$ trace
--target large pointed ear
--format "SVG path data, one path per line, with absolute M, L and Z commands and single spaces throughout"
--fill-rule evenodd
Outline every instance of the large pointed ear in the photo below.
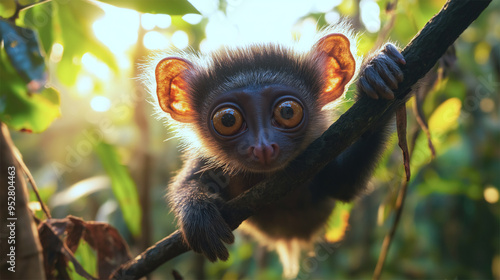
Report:
M 355 72 L 356 66 L 356 62 L 351 52 L 349 39 L 345 35 L 336 33 L 327 35 L 319 40 L 314 47 L 314 51 L 317 55 L 322 56 L 326 55 L 325 66 L 326 71 L 325 76 L 326 83 L 323 92 L 320 97 L 320 101 L 323 105 L 329 103 L 340 97 L 344 92 L 346 86 L 352 78 Z
M 173 57 L 169 57 L 160 61 L 156 67 L 155 74 L 157 89 L 158 102 L 162 110 L 171 115 L 172 119 L 182 122 L 192 122 L 194 118 L 193 114 L 193 110 L 190 104 L 187 89 L 187 84 L 184 78 L 185 71 L 192 69 L 193 65 L 185 59 Z

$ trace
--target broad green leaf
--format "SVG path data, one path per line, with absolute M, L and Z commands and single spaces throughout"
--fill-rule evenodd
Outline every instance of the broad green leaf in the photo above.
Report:
M 142 13 L 162 14 L 177 15 L 182 15 L 192 13 L 200 14 L 193 5 L 186 0 L 169 0 L 165 1 L 157 0 L 144 0 L 140 1 L 134 0 L 99 0 L 99 1 L 113 5 L 119 7 L 132 9 Z
M 10 63 L 3 49 L 0 49 L 0 121 L 4 122 L 10 127 L 17 130 L 21 130 L 39 133 L 45 130 L 56 118 L 60 116 L 60 101 L 59 94 L 54 88 L 45 88 L 39 93 L 33 94 L 29 94 L 25 83 L 17 74 Z
M 23 24 L 28 27 L 38 30 L 39 38 L 43 48 L 43 51 L 48 55 L 54 42 L 53 34 L 54 28 L 52 19 L 53 15 L 53 6 L 51 2 L 48 2 L 41 5 L 36 5 L 26 10 L 22 11 L 20 15 L 23 19 Z
M 473 171 L 469 171 L 469 174 L 462 169 L 460 173 L 467 176 L 456 176 L 456 178 L 443 178 L 433 170 L 429 170 L 423 174 L 424 178 L 424 182 L 423 182 L 416 187 L 420 195 L 425 196 L 434 193 L 439 193 L 451 195 L 455 195 L 462 194 L 467 196 L 472 199 L 481 199 L 482 195 L 482 187 L 473 180 L 475 178 L 468 178 L 469 176 L 474 177 L 478 177 L 477 172 Z
M 2 0 L 0 3 L 0 17 L 7 18 L 9 18 L 13 16 L 15 12 L 16 8 L 16 4 L 14 0 Z
M 351 203 L 345 203 L 337 202 L 333 211 L 329 218 L 327 225 L 327 230 L 325 234 L 326 240 L 330 242 L 336 242 L 341 241 L 344 236 L 346 230 L 348 226 L 348 222 L 350 214 L 353 204 Z
M 65 85 L 73 85 L 79 72 L 81 59 L 84 54 L 88 52 L 92 54 L 100 60 L 107 64 L 113 71 L 118 71 L 117 63 L 114 54 L 103 44 L 97 39 L 92 30 L 91 25 L 97 18 L 105 14 L 98 6 L 87 1 L 76 0 L 70 1 L 54 1 L 57 15 L 57 26 L 61 31 L 61 39 L 64 50 L 62 60 L 58 66 L 64 69 L 58 69 L 59 78 Z
M 454 128 L 458 125 L 457 121 L 460 114 L 461 106 L 462 104 L 460 99 L 456 98 L 450 98 L 442 103 L 433 113 L 429 120 L 429 129 L 431 133 L 435 133 L 442 134 Z
M 111 180 L 113 192 L 120 206 L 126 223 L 131 233 L 136 237 L 140 235 L 141 227 L 140 229 L 141 213 L 142 211 L 139 203 L 139 199 L 136 186 L 125 166 L 122 165 L 119 157 L 114 146 L 101 142 L 96 146 L 95 150 L 103 166 Z
M 58 78 L 63 84 L 68 85 L 74 85 L 76 81 L 78 74 L 81 70 L 83 65 L 74 63 L 72 58 L 63 56 L 63 58 L 57 65 L 56 73 Z

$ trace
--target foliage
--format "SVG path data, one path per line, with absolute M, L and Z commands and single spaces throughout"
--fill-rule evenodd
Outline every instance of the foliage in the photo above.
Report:
M 114 193 L 122 211 L 125 221 L 132 234 L 137 237 L 140 235 L 140 227 L 141 209 L 137 199 L 138 195 L 136 187 L 126 168 L 122 165 L 114 147 L 105 143 L 99 143 L 96 147 L 96 152 L 103 166 L 111 180 L 111 183 Z

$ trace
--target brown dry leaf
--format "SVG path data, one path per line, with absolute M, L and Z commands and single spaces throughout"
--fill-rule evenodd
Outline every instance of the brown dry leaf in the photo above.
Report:
M 406 107 L 404 103 L 403 105 L 398 108 L 396 112 L 397 133 L 398 135 L 398 144 L 401 149 L 403 153 L 404 164 L 406 176 L 406 181 L 409 181 L 411 176 L 410 167 L 410 163 L 408 147 L 407 141 L 406 136 L 407 138 L 407 120 Z
M 82 239 L 88 243 L 97 253 L 98 269 L 99 279 L 106 279 L 122 264 L 132 259 L 127 245 L 117 230 L 108 224 L 100 222 L 86 222 L 79 218 L 72 216 L 68 216 L 63 219 L 50 219 L 43 222 L 39 227 L 40 238 L 44 252 L 45 267 L 48 279 L 63 278 L 68 280 L 67 267 L 67 260 L 70 260 L 74 265 L 76 272 L 80 275 L 88 279 L 96 279 L 87 273 L 74 257 L 73 253 L 77 250 Z M 53 272 L 57 272 L 56 276 Z

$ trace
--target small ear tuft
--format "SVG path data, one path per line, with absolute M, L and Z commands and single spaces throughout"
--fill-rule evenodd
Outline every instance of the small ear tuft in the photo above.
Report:
M 353 77 L 356 69 L 356 62 L 350 50 L 350 41 L 345 35 L 338 33 L 334 33 L 325 36 L 318 41 L 315 46 L 314 49 L 315 54 L 319 56 L 326 56 L 325 63 L 325 86 L 320 98 L 321 103 L 325 105 L 338 98 L 344 93 L 346 86 Z
M 193 122 L 193 111 L 191 107 L 187 90 L 188 85 L 185 80 L 185 71 L 192 69 L 193 65 L 188 61 L 184 59 L 175 57 L 169 57 L 160 61 L 156 67 L 155 74 L 157 89 L 158 102 L 162 110 L 171 115 L 172 119 L 182 122 Z

